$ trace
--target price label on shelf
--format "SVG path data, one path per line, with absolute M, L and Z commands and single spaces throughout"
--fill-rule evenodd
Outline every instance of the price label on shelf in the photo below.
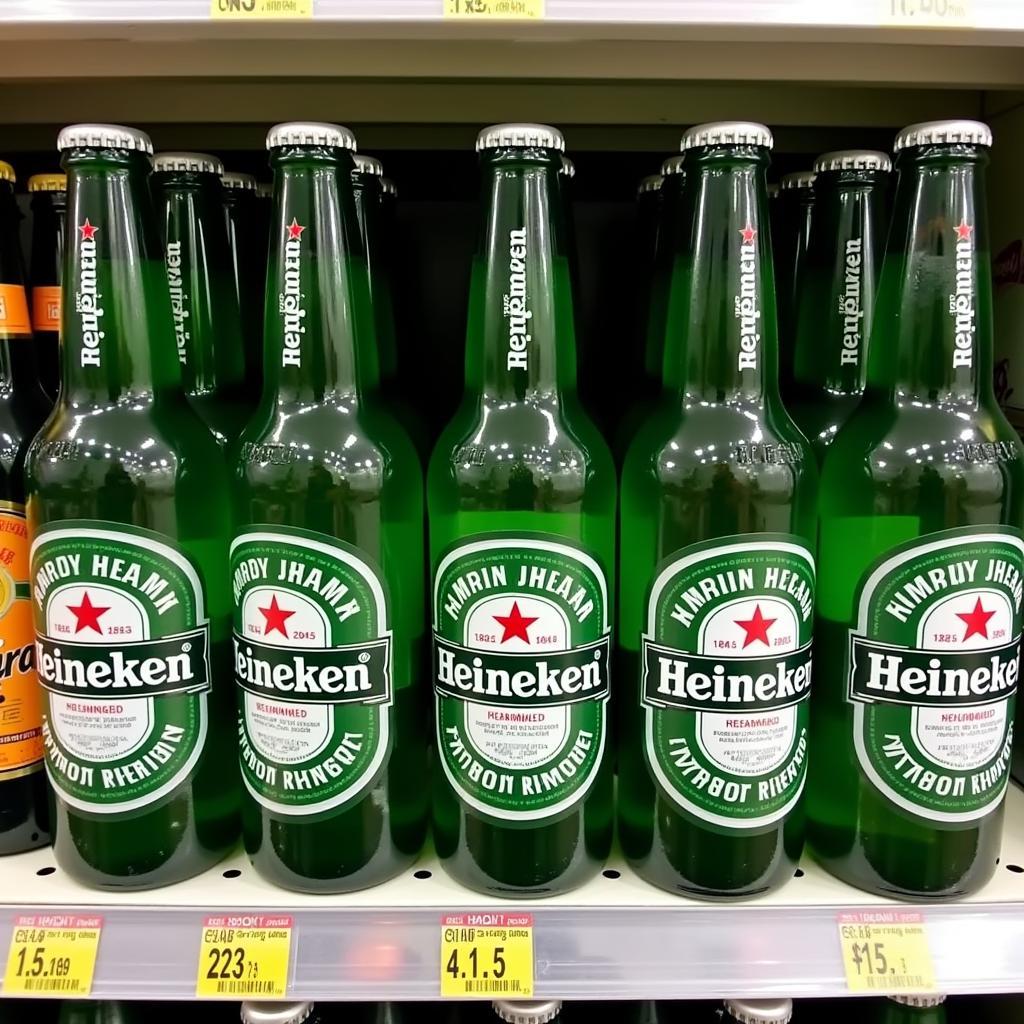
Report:
M 210 19 L 256 20 L 312 18 L 314 0 L 210 0 Z
M 280 998 L 286 995 L 290 958 L 293 918 L 287 915 L 242 914 L 211 916 L 204 920 L 200 947 L 196 991 L 198 997 L 241 999 L 255 998 L 264 999 Z
M 545 0 L 443 0 L 443 17 L 464 20 L 486 20 L 490 19 L 523 20 L 542 19 L 545 15 Z
M 839 938 L 849 991 L 859 993 L 921 993 L 935 990 L 935 978 L 924 918 L 920 912 L 888 911 L 845 912 L 838 915 Z
M 884 26 L 933 27 L 973 27 L 973 0 L 876 0 L 879 22 Z
M 534 983 L 533 915 L 528 913 L 470 912 L 445 915 L 441 923 L 441 997 L 464 998 L 471 997 L 492 998 L 507 997 L 532 998 Z
M 3 987 L 5 996 L 85 996 L 90 995 L 103 922 L 103 917 L 89 915 L 37 914 L 16 916 L 9 949 Z

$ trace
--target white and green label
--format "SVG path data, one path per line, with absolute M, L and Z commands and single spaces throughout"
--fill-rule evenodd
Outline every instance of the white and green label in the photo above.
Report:
M 236 538 L 231 547 L 231 573 L 234 602 L 234 665 L 239 694 L 239 737 L 242 778 L 250 794 L 264 807 L 282 815 L 315 815 L 341 808 L 360 797 L 376 782 L 390 755 L 390 707 L 392 703 L 392 656 L 386 590 L 379 573 L 356 548 L 323 534 L 275 526 L 253 526 Z
M 896 549 L 868 572 L 859 587 L 856 629 L 849 634 L 848 699 L 853 704 L 854 742 L 859 765 L 875 787 L 901 809 L 924 818 L 945 822 L 968 822 L 991 812 L 1003 797 L 1008 782 L 1021 632 L 1024 545 L 1017 530 L 988 526 L 983 529 L 959 529 L 928 535 Z
M 642 640 L 641 697 L 645 721 L 645 756 L 652 775 L 667 798 L 696 817 L 725 830 L 762 827 L 783 819 L 800 799 L 806 776 L 815 572 L 813 558 L 800 538 L 788 535 L 762 534 L 723 538 L 685 548 L 662 564 L 653 582 L 648 602 L 647 631 Z
M 97 521 L 68 521 L 40 528 L 31 549 L 31 582 L 38 676 L 44 692 L 43 734 L 47 772 L 62 800 L 78 809 L 103 814 L 134 811 L 165 799 L 190 777 L 203 751 L 208 732 L 209 636 L 201 579 L 195 565 L 169 539 L 149 531 Z
M 606 709 L 609 692 L 610 633 L 607 582 L 599 562 L 567 540 L 544 534 L 489 534 L 456 545 L 441 560 L 433 579 L 434 671 L 438 752 L 445 775 L 460 799 L 476 811 L 512 823 L 529 823 L 568 812 L 585 797 L 602 762 L 606 743 Z

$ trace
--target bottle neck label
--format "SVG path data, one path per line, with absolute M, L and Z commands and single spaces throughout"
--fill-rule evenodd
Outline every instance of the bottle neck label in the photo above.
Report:
M 758 255 L 756 243 L 758 231 L 748 222 L 740 232 L 741 240 L 739 248 L 739 292 L 735 304 L 735 315 L 739 323 L 739 343 L 736 369 L 739 374 L 745 371 L 757 373 L 759 369 L 759 358 L 761 346 L 761 319 L 760 296 L 761 284 L 758 273 Z
M 0 502 L 0 648 L 0 685 L 3 695 L 4 713 L 0 722 L 0 782 L 41 771 L 43 757 L 41 695 L 35 670 L 35 647 L 29 591 L 29 542 L 23 506 L 9 502 Z
M 282 349 L 282 367 L 302 368 L 303 338 L 306 332 L 305 320 L 307 313 L 304 300 L 303 281 L 305 274 L 304 262 L 307 254 L 301 239 L 307 228 L 299 223 L 294 215 L 285 229 L 282 264 L 282 280 L 278 298 L 278 313 L 280 317 L 283 342 Z
M 949 295 L 949 313 L 954 325 L 954 345 L 952 351 L 952 367 L 953 371 L 974 369 L 974 358 L 977 340 L 975 318 L 977 280 L 975 267 L 974 226 L 967 223 L 966 217 L 961 217 L 960 222 L 953 230 L 955 238 L 955 291 Z
M 863 302 L 863 240 L 860 236 L 845 239 L 843 262 L 843 290 L 839 297 L 838 307 L 842 326 L 842 343 L 839 354 L 839 376 L 857 376 L 862 365 L 866 326 L 864 321 L 865 313 Z
M 190 335 L 188 322 L 190 317 L 189 296 L 185 286 L 182 269 L 182 241 L 168 239 L 165 246 L 165 263 L 170 296 L 176 348 L 179 362 L 184 368 L 189 362 Z
M 1015 528 L 990 527 L 955 529 L 927 535 L 898 548 L 865 573 L 858 588 L 856 628 L 849 635 L 846 696 L 853 709 L 853 743 L 862 772 L 881 794 L 906 813 L 933 821 L 959 823 L 978 819 L 997 808 L 1008 783 L 1021 632 L 1021 606 L 1024 589 L 1024 542 Z
M 27 301 L 24 287 L 20 284 L 0 284 L 0 338 L 6 338 L 30 335 L 32 331 L 30 321 Z
M 784 819 L 800 800 L 806 776 L 815 576 L 814 559 L 801 539 L 788 535 L 764 534 L 718 539 L 684 548 L 661 565 L 652 582 L 647 607 L 647 630 L 642 641 L 642 703 L 645 721 L 644 753 L 650 771 L 664 797 L 687 812 L 720 829 L 739 830 L 764 827 Z
M 103 295 L 99 281 L 98 235 L 101 229 L 86 217 L 77 228 L 76 244 L 77 258 L 74 262 L 71 289 L 74 299 L 72 315 L 77 331 L 71 333 L 78 346 L 68 346 L 71 353 L 76 348 L 80 367 L 101 367 L 102 342 L 105 336 L 103 325 L 104 310 L 102 301 Z
M 532 313 L 528 307 L 527 292 L 527 269 L 528 249 L 527 232 L 525 228 L 513 228 L 509 232 L 509 263 L 508 290 L 503 300 L 503 313 L 508 323 L 508 340 L 507 369 L 527 371 L 529 344 L 531 340 L 530 325 Z
M 32 327 L 34 331 L 56 333 L 60 331 L 61 303 L 61 289 L 59 285 L 39 285 L 32 288 Z
M 466 808 L 504 823 L 532 823 L 570 812 L 586 797 L 603 762 L 607 738 L 606 711 L 609 694 L 610 631 L 607 582 L 602 568 L 592 557 L 563 538 L 541 534 L 489 534 L 458 543 L 441 560 L 434 577 L 433 598 L 437 746 L 446 779 Z
M 386 586 L 379 572 L 354 548 L 327 535 L 275 526 L 258 526 L 243 531 L 232 544 L 230 565 L 234 599 L 234 666 L 240 698 L 238 727 L 242 778 L 252 799 L 274 814 L 297 817 L 340 811 L 364 796 L 379 780 L 391 752 L 392 655 Z
M 209 724 L 209 634 L 200 575 L 188 556 L 162 535 L 121 525 L 84 520 L 42 527 L 33 543 L 31 557 L 32 602 L 37 639 L 36 664 L 44 694 L 43 733 L 47 771 L 60 800 L 69 805 L 98 815 L 134 811 L 168 799 L 192 775 L 204 750 Z

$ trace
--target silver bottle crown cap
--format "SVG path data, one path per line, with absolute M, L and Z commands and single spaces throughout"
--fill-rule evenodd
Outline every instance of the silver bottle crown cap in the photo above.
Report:
M 701 124 L 690 128 L 683 135 L 680 142 L 680 150 L 685 151 L 693 148 L 720 145 L 746 145 L 759 146 L 771 149 L 773 145 L 773 136 L 767 126 L 757 122 L 735 121 L 722 121 Z
M 793 1015 L 793 1004 L 790 998 L 757 1000 L 735 999 L 725 1000 L 724 1004 L 727 1014 L 742 1024 L 788 1024 Z
M 271 183 L 262 182 L 256 184 L 256 193 L 258 198 L 265 199 L 273 198 L 273 187 Z
M 153 153 L 152 143 L 148 135 L 140 130 L 121 125 L 97 123 L 81 123 L 64 127 L 58 134 L 57 149 L 62 152 L 73 148 L 100 148 L 139 151 L 149 155 Z
M 497 1016 L 508 1024 L 546 1024 L 556 1018 L 562 1009 L 562 1001 L 557 999 L 548 1000 L 496 1000 L 492 1002 L 492 1009 Z
M 814 171 L 805 170 L 790 173 L 783 176 L 780 180 L 780 189 L 783 191 L 788 191 L 793 189 L 812 188 L 816 179 L 816 175 Z
M 771 183 L 766 186 L 767 190 L 767 194 L 770 199 L 777 198 L 780 192 L 780 186 L 776 183 Z
M 221 161 L 212 155 L 200 153 L 186 152 L 165 152 L 155 155 L 153 162 L 153 168 L 154 172 L 176 171 L 213 173 L 219 176 L 223 174 L 223 165 Z
M 685 157 L 681 155 L 668 158 L 662 163 L 661 170 L 662 177 L 667 177 L 678 174 L 684 173 L 684 167 Z
M 221 175 L 222 186 L 227 189 L 231 189 L 249 191 L 255 192 L 257 187 L 255 179 L 252 175 L 243 172 L 223 171 Z
M 562 154 L 561 159 L 561 168 L 560 173 L 570 179 L 574 178 L 576 174 L 576 170 L 573 161 Z
M 393 180 L 383 175 L 380 180 L 380 185 L 382 193 L 396 198 L 398 193 L 397 187 Z
M 359 154 L 354 154 L 353 158 L 354 164 L 354 172 L 379 177 L 383 176 L 383 166 L 380 160 L 370 156 Z
M 659 174 L 645 176 L 640 182 L 637 189 L 638 196 L 639 195 L 660 191 L 664 182 L 664 176 Z
M 275 125 L 267 132 L 266 149 L 298 145 L 331 147 L 355 151 L 357 147 L 356 137 L 352 131 L 343 126 L 331 123 L 315 122 L 288 122 Z
M 925 145 L 957 143 L 992 147 L 993 137 L 991 128 L 982 122 L 966 119 L 949 119 L 913 124 L 903 129 L 897 134 L 894 144 L 894 151 L 899 152 L 904 149 Z
M 814 164 L 814 174 L 830 171 L 853 170 L 872 170 L 886 172 L 890 172 L 892 168 L 892 163 L 889 155 L 881 151 L 863 150 L 843 150 L 824 153 L 817 157 Z
M 564 137 L 558 129 L 548 125 L 529 123 L 503 123 L 484 128 L 478 135 L 476 143 L 476 151 L 499 148 L 541 148 L 554 149 L 561 152 L 565 149 Z
M 309 1018 L 315 1005 L 311 1002 L 242 1002 L 240 1010 L 240 1019 L 243 1024 L 299 1024 Z
M 891 1000 L 899 1004 L 917 1008 L 926 1008 L 938 1006 L 945 1002 L 947 997 L 942 994 L 900 994 L 887 997 Z

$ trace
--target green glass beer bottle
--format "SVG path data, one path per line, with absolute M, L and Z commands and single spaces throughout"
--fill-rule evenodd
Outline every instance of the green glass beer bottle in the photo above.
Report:
M 235 441 L 250 417 L 254 406 L 246 391 L 240 315 L 223 208 L 221 183 L 222 165 L 215 157 L 200 153 L 172 152 L 158 154 L 153 161 L 152 186 L 156 203 L 171 302 L 174 336 L 185 394 L 222 445 Z
M 56 398 L 60 382 L 59 339 L 61 290 L 60 286 L 66 233 L 66 175 L 57 173 L 47 173 L 30 176 L 27 187 L 31 196 L 32 232 L 30 268 L 32 323 L 35 340 L 37 369 L 43 388 L 52 399 Z
M 222 196 L 236 298 L 240 313 L 245 370 L 245 385 L 247 393 L 257 396 L 262 393 L 263 323 L 267 239 L 261 228 L 263 219 L 262 212 L 265 202 L 258 197 L 256 181 L 252 175 L 239 172 L 226 171 L 221 174 Z
M 24 466 L 29 445 L 45 419 L 51 405 L 37 378 L 19 235 L 20 216 L 13 193 L 15 174 L 10 165 L 0 160 L 0 434 L 4 442 L 0 450 L 0 676 L 0 854 L 16 853 L 49 843 L 48 797 L 43 765 L 40 694 L 34 664 L 34 643 L 29 586 L 29 540 L 25 517 Z
M 866 381 L 868 344 L 885 240 L 885 194 L 892 162 L 886 154 L 874 151 L 850 150 L 827 153 L 815 160 L 815 209 L 797 303 L 793 383 L 786 407 L 811 444 L 820 465 L 826 449 L 861 398 Z
M 979 122 L 954 120 L 910 126 L 896 137 L 898 184 L 876 306 L 864 397 L 825 454 L 819 512 L 820 581 L 815 639 L 816 682 L 812 711 L 814 766 L 808 785 L 809 843 L 817 858 L 838 877 L 864 889 L 897 896 L 943 898 L 971 893 L 991 877 L 999 854 L 1009 762 L 1021 626 L 1024 484 L 1021 443 L 996 404 L 992 383 L 991 285 L 984 178 L 992 132 Z
M 231 550 L 236 681 L 238 685 L 244 834 L 247 851 L 259 872 L 278 885 L 305 892 L 346 892 L 385 881 L 409 865 L 422 848 L 430 808 L 426 777 L 427 707 L 419 677 L 425 661 L 423 482 L 418 458 L 405 432 L 378 404 L 373 320 L 351 185 L 355 137 L 344 127 L 316 123 L 288 123 L 271 128 L 267 141 L 276 180 L 265 332 L 264 391 L 260 407 L 242 437 L 241 455 L 235 469 L 236 531 Z
M 504 896 L 541 896 L 574 888 L 597 872 L 609 852 L 612 832 L 612 783 L 605 711 L 609 694 L 610 600 L 614 587 L 616 478 L 609 450 L 583 411 L 577 395 L 572 297 L 559 189 L 561 133 L 545 125 L 507 124 L 489 127 L 479 135 L 484 206 L 478 255 L 474 259 L 467 325 L 465 391 L 460 407 L 435 446 L 428 475 L 438 761 L 434 779 L 434 840 L 443 864 L 454 878 L 474 889 Z
M 946 1024 L 947 1017 L 945 1004 L 946 995 L 898 995 L 888 997 L 878 1005 L 877 1013 L 872 1016 L 878 1024 Z
M 620 531 L 621 571 L 619 638 L 627 668 L 619 750 L 619 834 L 624 852 L 640 876 L 663 888 L 710 899 L 749 896 L 777 887 L 791 876 L 803 845 L 804 819 L 801 798 L 805 776 L 814 578 L 814 514 L 816 471 L 810 448 L 781 405 L 778 393 L 773 279 L 764 177 L 773 138 L 766 127 L 742 121 L 697 126 L 684 134 L 685 175 L 667 314 L 664 395 L 629 448 L 623 470 Z
M 223 459 L 217 443 L 185 398 L 181 384 L 156 217 L 148 186 L 150 142 L 145 133 L 115 125 L 77 125 L 64 129 L 57 140 L 68 176 L 69 239 L 63 276 L 66 298 L 62 308 L 63 376 L 58 404 L 29 450 L 26 473 L 37 669 L 44 690 L 43 727 L 47 770 L 56 795 L 54 846 L 59 866 L 85 884 L 107 889 L 149 888 L 189 877 L 209 867 L 229 850 L 238 836 L 238 774 L 233 729 L 228 577 L 229 499 Z
M 779 194 L 773 209 L 778 214 L 772 222 L 778 317 L 779 359 L 779 374 L 781 394 L 788 401 L 792 389 L 797 307 L 798 300 L 801 290 L 801 275 L 809 243 L 814 210 L 816 202 L 814 171 L 800 171 L 782 176 L 780 181 Z

